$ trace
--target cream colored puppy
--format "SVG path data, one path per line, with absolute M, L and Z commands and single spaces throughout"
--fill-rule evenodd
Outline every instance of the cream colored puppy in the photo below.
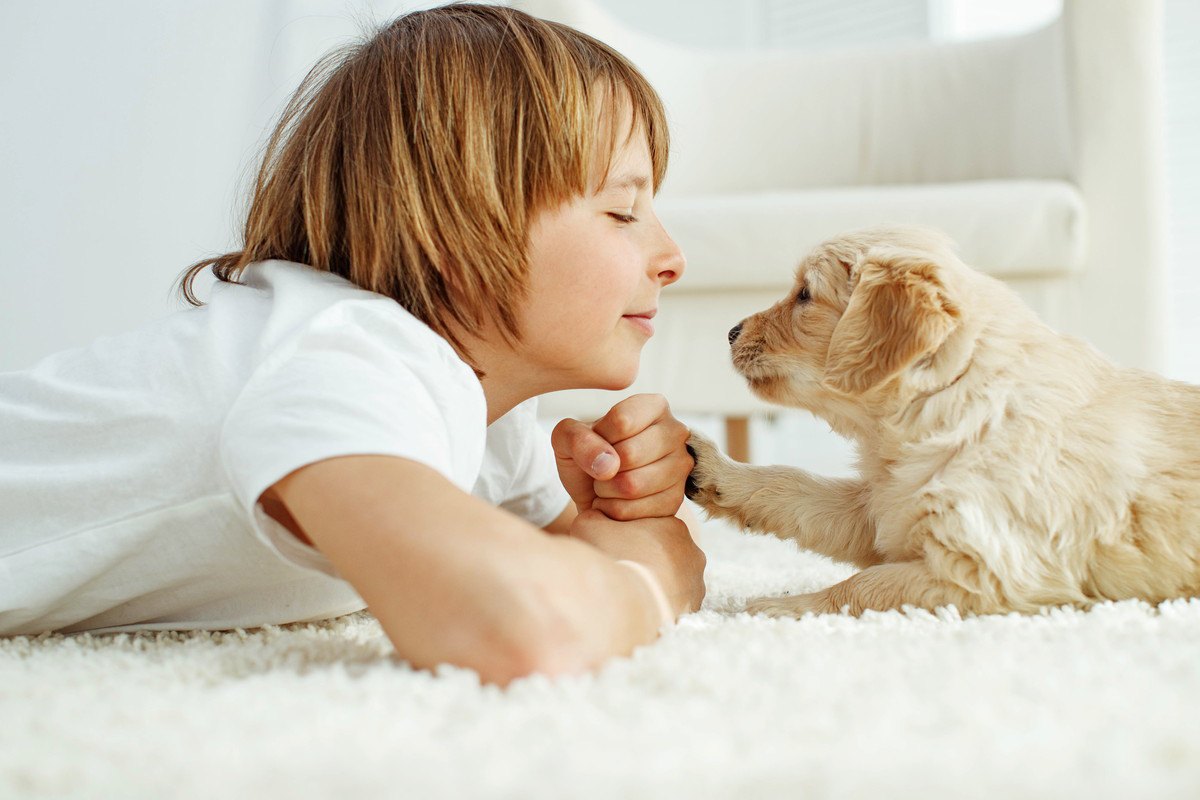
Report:
M 794 468 L 749 466 L 729 461 L 707 440 L 695 434 L 689 442 L 697 459 L 687 493 L 708 512 L 863 568 L 849 579 L 817 593 L 753 600 L 747 610 L 782 615 L 956 605 L 963 613 L 1030 612 L 1043 605 L 1092 603 L 1104 599 L 1142 598 L 1151 602 L 1200 593 L 1200 388 L 1113 365 L 1087 343 L 1049 329 L 1003 284 L 963 265 L 945 235 L 922 228 L 890 227 L 857 232 L 828 241 L 803 259 L 791 294 L 730 330 L 733 363 L 757 395 L 769 401 L 811 411 L 858 445 L 860 476 L 857 480 L 823 479 Z

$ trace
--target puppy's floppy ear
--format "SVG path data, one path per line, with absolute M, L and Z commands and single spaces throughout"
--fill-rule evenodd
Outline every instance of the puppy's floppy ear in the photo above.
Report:
M 847 394 L 861 394 L 895 376 L 922 357 L 936 351 L 958 324 L 960 310 L 949 299 L 937 265 L 926 254 L 893 248 L 870 249 L 851 271 L 851 278 L 858 277 L 848 304 L 832 335 L 826 361 L 824 381 L 826 386 Z

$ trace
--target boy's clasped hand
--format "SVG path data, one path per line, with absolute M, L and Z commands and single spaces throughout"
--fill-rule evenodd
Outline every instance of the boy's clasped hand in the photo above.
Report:
M 614 520 L 627 521 L 646 518 L 674 516 L 683 503 L 685 483 L 694 463 L 686 448 L 689 429 L 674 417 L 665 398 L 655 394 L 638 394 L 621 401 L 604 416 L 591 425 L 572 419 L 563 419 L 554 429 L 551 438 L 560 479 L 580 512 L 595 510 Z
M 560 478 L 579 511 L 569 530 L 570 536 L 593 546 L 619 561 L 633 561 L 648 567 L 660 581 L 675 614 L 696 609 L 704 595 L 703 573 L 705 557 L 685 523 L 675 515 L 682 504 L 685 483 L 694 463 L 686 445 L 690 430 L 672 415 L 666 400 L 660 395 L 641 394 L 627 398 L 590 426 L 577 420 L 563 419 L 555 428 L 551 437 Z

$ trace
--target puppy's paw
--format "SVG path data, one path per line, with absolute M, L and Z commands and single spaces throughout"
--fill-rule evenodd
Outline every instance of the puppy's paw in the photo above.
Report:
M 687 498 L 695 502 L 710 513 L 717 514 L 725 511 L 728 503 L 728 497 L 723 495 L 720 486 L 730 469 L 736 469 L 736 465 L 724 456 L 713 442 L 701 434 L 692 431 L 686 446 L 693 457 L 695 464 L 686 482 L 685 491 Z
M 837 609 L 832 608 L 820 593 L 784 596 L 755 598 L 747 602 L 745 610 L 752 615 L 763 615 L 774 618 L 788 617 L 799 618 L 810 612 L 817 614 L 837 613 Z

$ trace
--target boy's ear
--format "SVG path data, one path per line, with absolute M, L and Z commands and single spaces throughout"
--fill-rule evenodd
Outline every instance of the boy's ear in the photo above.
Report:
M 825 367 L 824 385 L 845 394 L 858 395 L 889 380 L 924 356 L 934 353 L 958 325 L 959 309 L 948 299 L 938 266 L 926 255 L 892 248 L 871 248 L 851 270 L 851 278 L 858 277 L 848 305 L 832 334 Z

